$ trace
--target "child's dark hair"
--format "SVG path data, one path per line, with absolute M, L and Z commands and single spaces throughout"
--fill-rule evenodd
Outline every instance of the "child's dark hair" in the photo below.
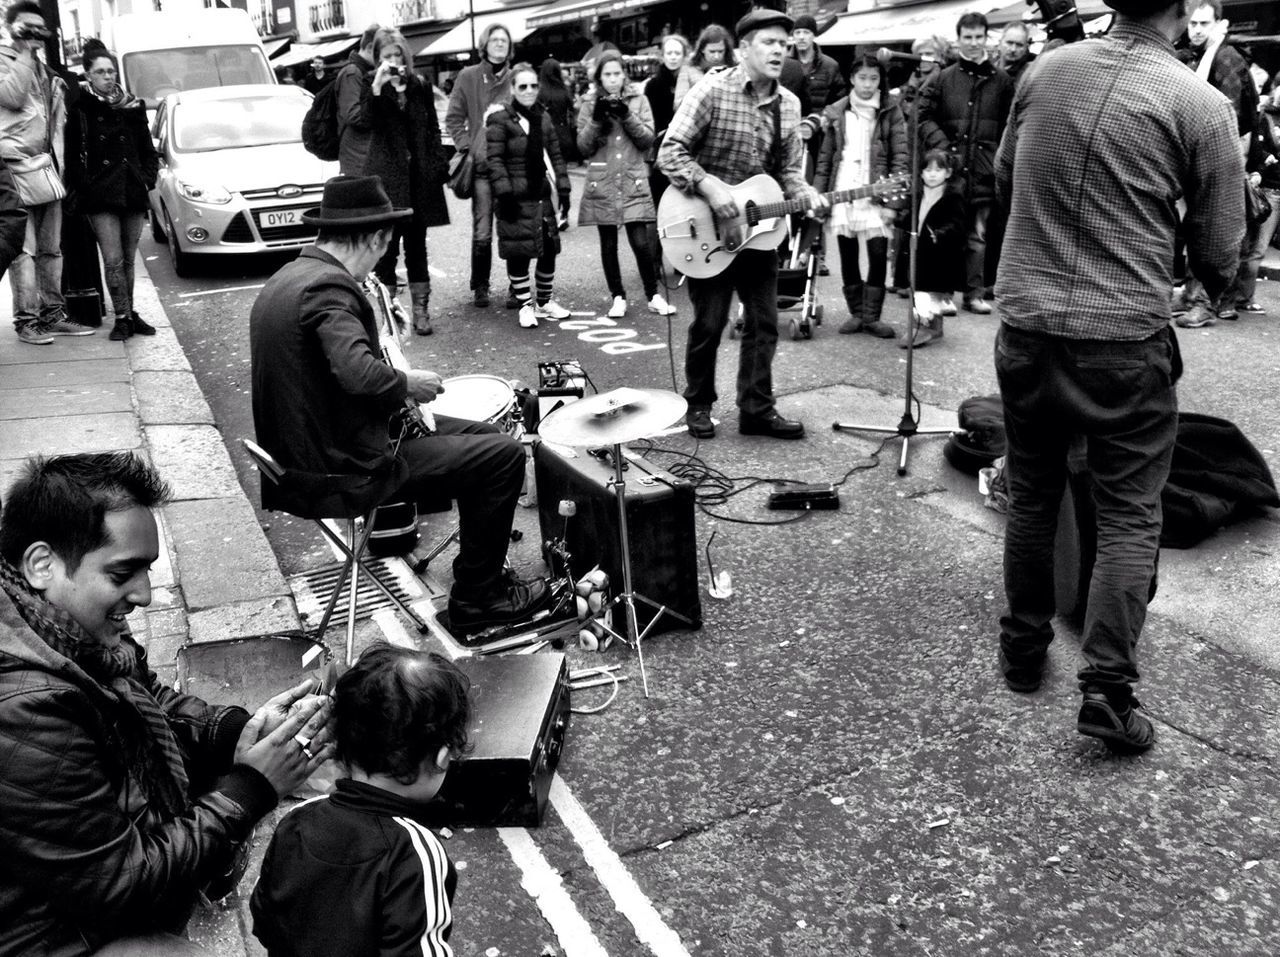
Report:
M 942 149 L 935 148 L 929 150 L 924 154 L 921 165 L 922 170 L 931 164 L 935 165 L 950 172 L 955 172 L 955 157 L 947 151 Z
M 369 774 L 386 774 L 405 785 L 417 779 L 424 760 L 433 760 L 443 745 L 457 756 L 469 751 L 466 729 L 470 717 L 469 680 L 454 664 L 438 654 L 380 644 L 369 647 L 335 685 L 334 714 L 338 759 Z

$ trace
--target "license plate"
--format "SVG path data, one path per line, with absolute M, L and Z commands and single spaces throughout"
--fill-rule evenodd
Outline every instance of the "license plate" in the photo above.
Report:
M 301 212 L 297 210 L 283 210 L 279 211 L 268 211 L 262 214 L 262 227 L 274 227 L 295 225 L 301 222 Z

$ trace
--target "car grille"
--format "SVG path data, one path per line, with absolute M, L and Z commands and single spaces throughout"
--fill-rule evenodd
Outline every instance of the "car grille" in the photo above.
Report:
M 272 187 L 263 189 L 241 191 L 241 195 L 247 200 L 253 201 L 260 200 L 273 200 L 278 198 L 278 187 Z M 304 194 L 322 194 L 324 183 L 319 184 L 298 184 L 302 190 Z M 316 205 L 319 201 L 318 197 L 312 205 Z
M 224 232 L 221 242 L 230 243 L 253 243 L 255 240 L 247 216 L 242 212 L 236 215 L 231 221 Z
M 266 214 L 289 210 L 297 210 L 299 214 L 315 206 L 315 202 L 307 202 L 300 205 L 279 206 L 254 210 L 258 230 L 263 242 L 268 244 L 305 241 L 315 238 L 318 227 L 308 225 L 299 221 L 289 225 L 269 226 L 264 225 Z

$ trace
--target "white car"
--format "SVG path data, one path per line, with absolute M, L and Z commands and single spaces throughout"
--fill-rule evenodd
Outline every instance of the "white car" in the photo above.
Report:
M 313 98 L 301 86 L 257 84 L 209 88 L 170 94 L 160 102 L 154 129 L 161 164 L 156 186 L 150 193 L 151 230 L 157 241 L 167 242 L 175 273 L 188 276 L 193 257 L 259 253 L 302 248 L 314 240 L 316 228 L 302 223 L 302 212 L 320 205 L 325 181 L 338 174 L 338 163 L 318 160 L 302 146 L 300 126 Z

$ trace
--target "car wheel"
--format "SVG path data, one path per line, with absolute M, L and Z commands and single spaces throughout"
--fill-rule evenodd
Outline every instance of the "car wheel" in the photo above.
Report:
M 172 266 L 177 276 L 184 278 L 190 277 L 192 270 L 192 258 L 190 254 L 183 252 L 170 216 L 167 211 L 164 211 L 165 227 L 168 237 L 168 247 Z
M 157 242 L 162 244 L 167 242 L 167 236 L 159 220 L 156 216 L 153 210 L 148 210 L 148 216 L 150 224 L 150 231 L 153 239 Z

